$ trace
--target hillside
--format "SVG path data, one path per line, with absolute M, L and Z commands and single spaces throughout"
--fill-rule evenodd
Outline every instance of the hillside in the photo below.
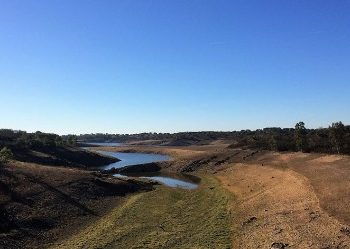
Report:
M 72 230 L 89 224 L 103 215 L 109 210 L 119 205 L 125 195 L 136 192 L 151 190 L 153 185 L 143 182 L 130 180 L 122 181 L 115 178 L 88 171 L 70 168 L 53 167 L 21 162 L 13 162 L 0 169 L 0 248 L 45 248 L 52 242 L 69 235 Z

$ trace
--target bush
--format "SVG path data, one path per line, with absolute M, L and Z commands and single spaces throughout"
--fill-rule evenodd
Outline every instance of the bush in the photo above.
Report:
M 8 162 L 12 159 L 13 155 L 10 149 L 6 147 L 3 147 L 0 151 L 0 164 L 3 164 Z

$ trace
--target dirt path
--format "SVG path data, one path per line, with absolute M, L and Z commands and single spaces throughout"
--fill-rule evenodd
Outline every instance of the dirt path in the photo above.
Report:
M 235 232 L 233 238 L 233 248 L 270 248 L 273 243 L 289 244 L 289 248 L 349 248 L 350 242 L 349 237 L 341 232 L 342 226 L 336 219 L 331 217 L 320 208 L 319 201 L 314 192 L 307 178 L 291 170 L 287 169 L 283 170 L 265 166 L 257 165 L 237 164 L 217 174 L 218 177 L 226 188 L 237 196 L 237 200 L 231 203 L 232 208 L 237 211 L 233 213 L 233 222 Z

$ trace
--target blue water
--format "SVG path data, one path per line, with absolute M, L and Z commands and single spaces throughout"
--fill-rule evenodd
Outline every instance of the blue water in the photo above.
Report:
M 140 177 L 154 180 L 159 182 L 167 186 L 172 187 L 176 187 L 188 189 L 194 189 L 198 187 L 198 184 L 193 183 L 186 181 L 170 177 L 160 176 L 155 176 L 151 177 Z
M 115 157 L 121 160 L 121 161 L 107 165 L 103 169 L 119 168 L 132 165 L 142 164 L 165 161 L 170 160 L 170 157 L 166 155 L 155 154 L 139 153 L 127 153 L 119 152 L 101 151 L 97 151 L 100 153 L 108 156 Z M 135 174 L 135 176 L 143 178 L 151 179 L 159 182 L 167 186 L 172 187 L 177 187 L 187 189 L 195 189 L 199 185 L 187 179 L 189 178 L 182 174 L 172 174 L 171 176 L 167 175 L 162 175 L 164 174 L 158 172 L 156 173 L 144 173 L 144 175 L 140 174 Z M 120 174 L 115 174 L 114 176 L 119 177 L 128 177 Z
M 92 142 L 90 143 L 85 143 L 87 144 L 97 146 L 112 147 L 122 146 L 124 144 L 120 143 L 112 142 L 108 142 L 96 143 Z
M 166 155 L 157 154 L 139 153 L 128 153 L 118 152 L 102 151 L 98 151 L 98 153 L 120 159 L 121 161 L 105 166 L 104 169 L 119 168 L 132 165 L 144 164 L 148 163 L 166 161 L 170 160 L 170 157 Z
M 164 185 L 171 187 L 177 188 L 192 189 L 196 189 L 198 186 L 198 178 L 196 182 L 195 181 L 191 181 L 188 179 L 188 175 L 182 174 L 172 174 L 171 176 L 165 175 L 161 174 L 163 173 L 155 172 L 157 173 L 145 173 L 144 177 L 141 173 L 139 174 L 131 174 L 131 176 L 149 179 L 156 181 Z M 114 174 L 115 177 L 127 178 L 128 176 L 120 174 Z

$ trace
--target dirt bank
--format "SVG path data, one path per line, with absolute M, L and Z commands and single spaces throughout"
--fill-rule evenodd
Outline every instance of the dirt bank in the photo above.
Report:
M 14 162 L 0 169 L 0 248 L 44 248 L 53 241 L 66 236 L 72 231 L 91 223 L 112 208 L 116 207 L 126 194 L 152 189 L 152 184 L 144 183 L 133 180 L 124 181 L 92 172 L 70 168 L 54 167 L 18 162 Z
M 236 195 L 237 200 L 232 203 L 234 229 L 236 232 L 233 237 L 233 248 L 269 248 L 274 243 L 280 243 L 287 244 L 292 248 L 348 248 L 350 241 L 347 235 L 343 234 L 340 230 L 344 227 L 338 220 L 332 217 L 320 207 L 319 201 L 308 179 L 292 170 L 288 169 L 278 169 L 266 166 L 240 164 L 225 170 L 217 174 L 219 178 L 227 189 Z

